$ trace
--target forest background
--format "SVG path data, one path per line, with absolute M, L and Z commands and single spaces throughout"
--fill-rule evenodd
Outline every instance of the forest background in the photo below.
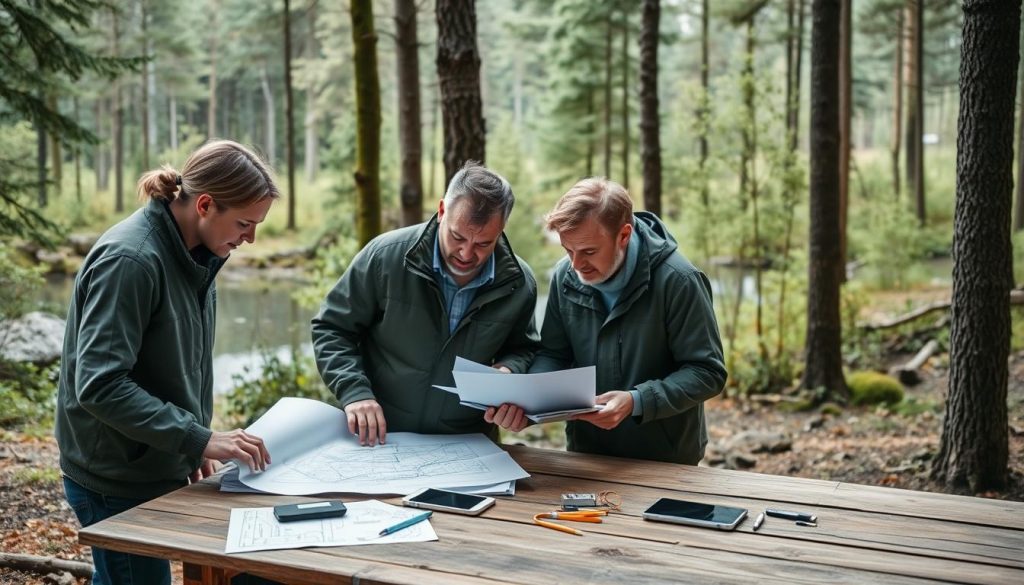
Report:
M 267 272 L 303 281 L 292 294 L 304 307 L 314 307 L 363 243 L 377 233 L 429 218 L 453 169 L 469 158 L 479 159 L 510 180 L 518 200 L 506 231 L 517 253 L 532 265 L 544 290 L 549 270 L 564 252 L 542 228 L 543 213 L 581 176 L 604 175 L 627 186 L 639 209 L 655 210 L 666 220 L 683 253 L 711 275 L 730 377 L 724 397 L 709 406 L 713 443 L 706 464 L 1021 499 L 1024 308 L 1010 304 L 1010 359 L 1003 374 L 1010 457 L 1000 481 L 929 475 L 940 439 L 950 372 L 952 275 L 959 165 L 957 149 L 963 18 L 959 4 L 935 0 L 863 0 L 839 3 L 838 140 L 837 191 L 840 229 L 830 233 L 838 250 L 826 260 L 841 279 L 834 325 L 842 368 L 839 382 L 816 383 L 809 304 L 821 288 L 810 269 L 814 221 L 811 37 L 812 3 L 804 0 L 523 0 L 351 2 L 219 0 L 0 1 L 0 38 L 5 56 L 0 84 L 0 275 L 0 320 L 42 309 L 63 317 L 67 302 L 38 292 L 76 270 L 80 257 L 73 249 L 135 210 L 134 182 L 143 171 L 165 163 L 180 167 L 188 153 L 211 137 L 229 138 L 253 145 L 273 164 L 286 199 L 275 205 L 253 244 L 229 262 L 243 286 L 264 287 Z M 52 408 L 56 364 L 4 362 L 0 377 L 0 417 L 10 451 L 39 450 L 30 462 L 52 461 Z M 328 399 L 306 347 L 296 343 L 283 357 L 271 348 L 221 396 L 217 425 L 246 424 L 285 394 Z M 1011 225 L 1014 283 L 1024 282 L 1024 192 L 1018 182 L 999 220 Z M 54 492 L 59 471 L 43 467 L 6 475 L 5 484 Z M 505 439 L 561 448 L 561 427 L 547 424 Z M 863 462 L 880 449 L 894 452 L 875 466 Z M 297 335 L 308 334 L 308 320 L 295 319 Z

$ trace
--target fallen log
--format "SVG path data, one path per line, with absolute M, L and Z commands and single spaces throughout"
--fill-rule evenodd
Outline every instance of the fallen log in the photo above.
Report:
M 859 328 L 867 332 L 876 331 L 894 328 L 911 322 L 938 311 L 947 311 L 951 306 L 951 300 L 946 300 L 933 302 L 890 320 L 877 323 L 864 323 L 858 324 Z M 1009 298 L 1010 305 L 1024 305 L 1024 290 L 1016 289 L 1010 291 Z
M 0 567 L 6 567 L 16 570 L 46 575 L 56 573 L 67 572 L 77 577 L 92 577 L 94 569 L 92 564 L 84 562 L 25 554 L 7 553 L 0 553 Z
M 912 386 L 921 382 L 919 370 L 928 360 L 939 347 L 938 342 L 934 339 L 926 343 L 916 355 L 909 361 L 901 366 L 893 367 L 889 374 L 898 378 L 903 385 Z

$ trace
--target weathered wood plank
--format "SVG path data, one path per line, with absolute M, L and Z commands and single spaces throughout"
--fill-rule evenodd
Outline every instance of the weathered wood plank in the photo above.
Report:
M 745 472 L 680 465 L 668 467 L 660 463 L 514 446 L 506 449 L 520 465 L 530 472 L 608 482 L 623 485 L 634 485 L 736 497 L 749 497 L 798 505 L 825 506 L 840 509 L 876 512 L 1024 530 L 1024 502 L 1017 502 L 887 488 L 800 478 L 792 478 Z M 520 483 L 529 486 L 529 479 Z

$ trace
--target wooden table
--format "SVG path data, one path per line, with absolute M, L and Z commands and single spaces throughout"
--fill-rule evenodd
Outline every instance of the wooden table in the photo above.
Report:
M 943 581 L 1024 584 L 1024 503 L 965 497 L 571 453 L 513 446 L 508 451 L 533 477 L 518 482 L 515 498 L 504 498 L 478 518 L 436 512 L 431 520 L 440 541 L 432 542 L 284 550 L 224 555 L 230 508 L 271 506 L 314 498 L 220 493 L 215 478 L 182 489 L 80 531 L 81 543 L 184 562 L 185 583 L 224 583 L 240 570 L 290 583 L 538 583 L 651 582 L 913 583 Z M 733 533 L 642 520 L 641 512 L 660 496 L 746 507 L 750 515 Z M 580 537 L 532 525 L 532 514 L 556 509 L 561 492 L 598 492 L 612 489 L 623 496 L 622 510 L 601 524 L 565 523 L 586 532 Z M 818 528 L 798 527 L 792 522 L 769 517 L 758 532 L 752 532 L 753 517 L 769 506 L 818 514 Z M 362 500 L 368 496 L 353 495 L 342 500 Z

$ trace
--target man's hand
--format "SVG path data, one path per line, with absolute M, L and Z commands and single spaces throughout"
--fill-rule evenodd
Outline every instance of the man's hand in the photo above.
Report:
M 360 446 L 375 446 L 379 439 L 379 444 L 384 444 L 386 437 L 386 423 L 381 406 L 375 399 L 367 399 L 350 403 L 344 409 L 347 417 L 348 427 L 351 434 L 358 434 Z
M 632 414 L 633 406 L 633 398 L 631 393 L 626 391 L 610 391 L 595 397 L 595 403 L 605 405 L 601 411 L 576 415 L 569 420 L 579 420 L 589 422 L 600 428 L 607 430 L 617 427 L 623 420 Z
M 237 459 L 254 471 L 263 471 L 271 461 L 269 453 L 266 448 L 262 439 L 247 433 L 241 429 L 236 429 L 231 431 L 221 432 L 214 431 L 203 453 L 203 457 L 207 460 L 220 460 Z
M 518 432 L 528 426 L 529 421 L 526 417 L 523 409 L 516 405 L 508 403 L 506 403 L 497 408 L 493 407 L 488 407 L 484 415 L 485 422 L 496 424 L 501 427 L 513 432 Z
M 496 364 L 491 367 L 503 373 L 508 374 L 512 373 L 510 369 L 507 367 L 503 365 L 500 364 Z
M 212 459 L 204 459 L 200 467 L 189 475 L 189 479 L 190 483 L 196 483 L 201 480 L 212 475 L 218 471 L 222 465 L 219 461 Z

